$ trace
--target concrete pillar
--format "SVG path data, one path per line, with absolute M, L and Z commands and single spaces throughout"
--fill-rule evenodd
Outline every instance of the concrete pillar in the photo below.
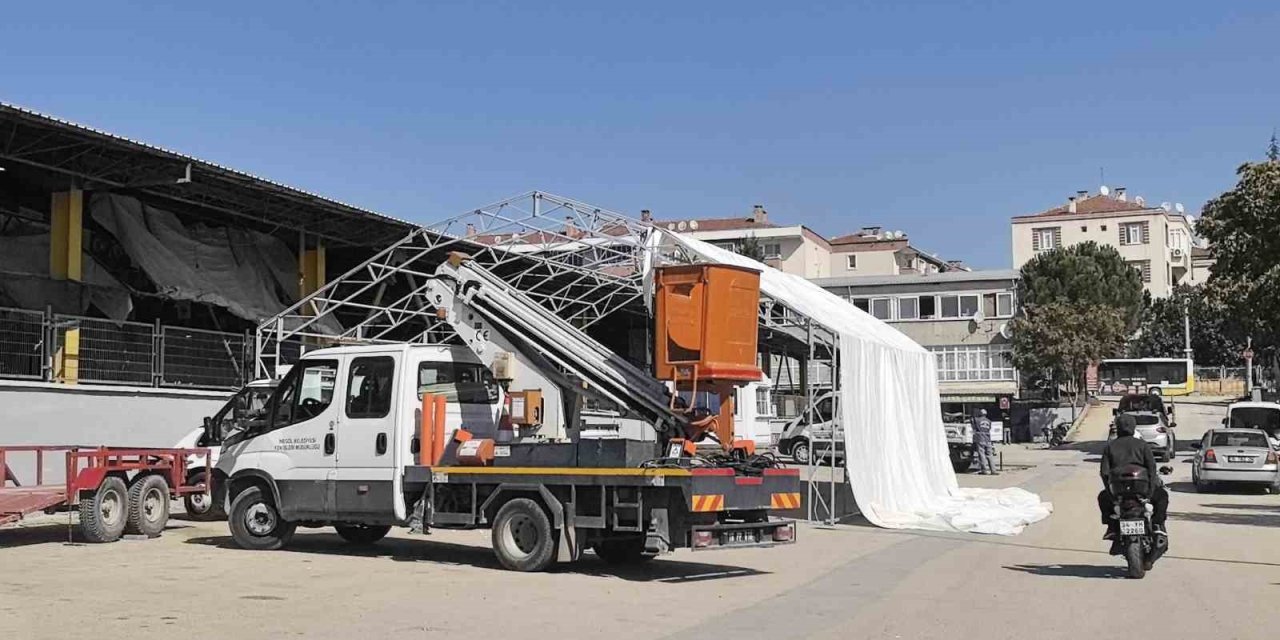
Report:
M 54 193 L 51 200 L 50 219 L 50 275 L 53 280 L 83 281 L 82 245 L 83 237 L 83 191 L 73 188 L 65 192 Z M 61 347 L 54 357 L 55 378 L 69 384 L 76 384 L 78 380 L 78 368 L 80 337 L 79 328 L 70 328 L 65 331 Z
M 318 243 L 314 248 L 302 250 L 299 257 L 300 274 L 301 274 L 299 295 L 304 298 L 323 287 L 327 283 L 326 276 L 326 250 L 324 244 Z

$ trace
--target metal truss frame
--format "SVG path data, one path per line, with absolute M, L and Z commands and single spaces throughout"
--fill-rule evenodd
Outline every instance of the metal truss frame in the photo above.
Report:
M 463 253 L 561 317 L 583 329 L 617 312 L 646 313 L 647 274 L 654 265 L 697 262 L 700 258 L 666 235 L 672 232 L 603 208 L 540 191 L 529 191 L 416 230 L 259 326 L 256 333 L 258 372 L 265 377 L 285 361 L 289 345 L 396 342 L 440 343 L 455 339 L 454 331 L 436 317 L 435 307 L 426 295 L 436 267 L 453 252 Z M 836 332 L 763 293 L 759 310 L 760 329 L 782 358 L 798 361 L 806 401 L 803 413 L 816 410 L 822 395 L 828 390 L 839 399 L 839 341 Z M 838 518 L 836 489 L 846 481 L 835 456 L 828 456 L 826 466 L 811 455 L 807 471 L 807 518 L 833 524 Z M 833 428 L 824 445 L 835 451 L 837 434 Z M 809 370 L 818 372 L 819 381 L 810 380 Z M 819 471 L 828 474 L 826 480 L 818 480 Z

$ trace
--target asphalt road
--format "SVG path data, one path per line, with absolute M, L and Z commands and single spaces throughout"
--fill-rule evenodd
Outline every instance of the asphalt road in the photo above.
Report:
M 1280 497 L 1260 492 L 1198 495 L 1190 485 L 1189 455 L 1178 458 L 1171 479 L 1171 551 L 1143 581 L 1124 580 L 1121 559 L 1106 555 L 1096 512 L 1097 454 L 1103 444 L 1110 412 L 1105 406 L 1090 414 L 1072 446 L 1056 451 L 1006 446 L 1004 474 L 994 477 L 962 476 L 963 485 L 1024 486 L 1055 503 L 1055 515 L 1014 538 L 894 532 L 861 525 L 802 529 L 799 544 L 774 549 L 672 554 L 635 570 L 616 571 L 591 558 L 547 574 L 515 574 L 497 569 L 488 548 L 488 532 L 441 532 L 425 538 L 400 533 L 367 550 L 353 550 L 325 531 L 299 533 L 293 549 L 279 552 L 246 552 L 232 547 L 224 523 L 175 522 L 161 539 L 101 545 L 66 545 L 66 526 L 50 524 L 0 531 L 0 637 L 55 638 L 86 634 L 155 636 L 169 632 L 189 638 L 260 637 L 531 637 L 1006 638 L 1272 638 L 1280 620 Z M 1178 404 L 1179 438 L 1183 447 L 1221 419 L 1223 405 Z

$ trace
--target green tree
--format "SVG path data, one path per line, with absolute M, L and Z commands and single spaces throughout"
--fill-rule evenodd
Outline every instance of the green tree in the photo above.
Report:
M 1254 350 L 1277 369 L 1277 346 L 1280 342 L 1280 149 L 1272 149 L 1277 158 L 1257 163 L 1244 163 L 1237 171 L 1238 181 L 1234 188 L 1206 203 L 1196 231 L 1210 242 L 1215 261 L 1210 282 L 1229 294 L 1233 312 L 1245 332 L 1254 339 Z
M 1085 242 L 1065 248 L 1054 249 L 1038 255 L 1023 266 L 1018 287 L 1018 300 L 1027 309 L 1058 303 L 1081 307 L 1096 306 L 1120 310 L 1126 327 L 1130 331 L 1137 327 L 1143 306 L 1144 296 L 1140 274 L 1123 259 L 1114 247 L 1100 245 L 1094 242 Z
M 754 235 L 747 235 L 738 246 L 737 253 L 744 256 L 763 263 L 765 260 L 764 248 L 759 241 Z
M 1020 315 L 1012 322 L 1015 366 L 1027 373 L 1040 374 L 1049 379 L 1068 382 L 1070 391 L 1079 390 L 1083 375 L 1089 363 L 1112 357 L 1122 351 L 1128 333 L 1126 310 L 1101 304 L 1060 302 L 1025 307 Z
M 1130 357 L 1182 357 L 1185 352 L 1184 308 L 1190 325 L 1191 345 L 1195 363 L 1204 366 L 1240 366 L 1245 333 L 1231 302 L 1230 292 L 1216 282 L 1193 287 L 1179 286 L 1171 297 L 1155 300 L 1144 310 L 1137 336 L 1127 345 Z

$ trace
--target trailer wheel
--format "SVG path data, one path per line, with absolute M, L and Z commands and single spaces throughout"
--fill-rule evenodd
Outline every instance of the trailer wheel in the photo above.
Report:
M 218 483 L 213 486 L 211 496 L 204 493 L 189 493 L 184 495 L 183 500 L 184 508 L 188 518 L 195 521 L 212 521 L 226 518 L 223 505 L 222 483 Z M 204 471 L 198 471 L 193 473 L 188 481 L 191 486 L 205 482 L 207 477 Z
M 236 543 L 243 548 L 253 550 L 273 550 L 282 548 L 288 544 L 297 528 L 295 523 L 284 521 L 269 495 L 259 486 L 251 486 L 238 494 L 232 504 L 228 518 L 229 528 Z
M 125 532 L 131 534 L 139 534 L 152 538 L 160 536 L 167 523 L 170 503 L 169 485 L 163 476 L 152 474 L 136 477 L 129 489 L 129 503 L 128 516 L 125 527 Z
M 492 544 L 499 562 L 509 570 L 532 572 L 545 570 L 553 563 L 556 539 L 548 516 L 535 501 L 527 498 L 515 498 L 503 505 L 497 513 L 492 530 Z
M 80 502 L 80 528 L 82 536 L 89 542 L 98 543 L 114 542 L 120 538 L 124 531 L 128 514 L 129 498 L 124 481 L 117 476 L 109 476 L 104 479 L 91 499 Z
M 370 545 L 379 541 L 387 535 L 392 527 L 388 526 L 351 525 L 335 525 L 335 530 L 339 536 L 349 543 L 359 545 Z
M 598 557 L 608 565 L 635 565 L 652 559 L 656 556 L 644 554 L 644 537 L 639 536 L 603 540 L 594 544 L 593 549 Z

